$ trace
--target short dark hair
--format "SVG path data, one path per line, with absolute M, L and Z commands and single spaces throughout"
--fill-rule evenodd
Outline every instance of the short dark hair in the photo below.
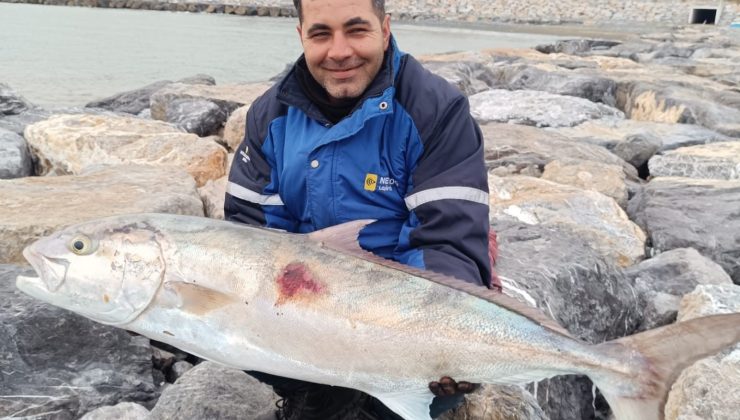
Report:
M 369 0 L 372 4 L 374 10 L 381 21 L 382 22 L 385 15 L 385 0 Z M 300 22 L 303 20 L 301 0 L 293 0 L 294 5 L 297 11 Z

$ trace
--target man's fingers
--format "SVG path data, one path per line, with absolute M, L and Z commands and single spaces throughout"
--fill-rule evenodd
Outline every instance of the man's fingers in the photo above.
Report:
M 439 382 L 442 389 L 444 393 L 444 395 L 453 395 L 458 392 L 457 391 L 457 384 L 452 378 L 448 377 L 442 377 Z
M 470 393 L 474 391 L 474 390 L 478 388 L 479 384 L 477 384 L 466 382 L 458 382 L 457 386 L 458 392 L 463 393 Z
M 442 391 L 439 383 L 435 381 L 429 383 L 429 388 L 432 393 L 436 396 L 442 396 L 444 395 L 443 391 Z

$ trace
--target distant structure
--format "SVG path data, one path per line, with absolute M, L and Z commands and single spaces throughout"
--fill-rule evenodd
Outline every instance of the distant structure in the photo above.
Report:
M 712 24 L 727 26 L 740 18 L 740 0 L 461 0 L 457 1 L 439 0 L 386 0 L 387 9 L 396 17 L 405 20 L 448 20 L 482 22 L 541 23 L 559 24 L 574 23 L 578 24 L 619 23 L 635 22 L 678 25 L 695 24 Z

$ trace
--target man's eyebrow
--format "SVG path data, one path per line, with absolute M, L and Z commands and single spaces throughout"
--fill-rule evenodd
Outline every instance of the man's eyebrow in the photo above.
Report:
M 308 30 L 307 33 L 309 34 L 318 31 L 323 30 L 327 30 L 331 29 L 328 25 L 320 23 L 315 23 L 317 24 L 313 24 Z
M 360 17 L 355 17 L 345 22 L 343 25 L 345 28 L 357 25 L 364 25 L 369 24 L 371 23 L 367 20 Z

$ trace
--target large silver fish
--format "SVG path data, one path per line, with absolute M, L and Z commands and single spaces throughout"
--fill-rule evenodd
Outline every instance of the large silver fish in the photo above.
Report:
M 660 420 L 668 389 L 682 368 L 695 360 L 740 340 L 740 314 L 708 317 L 677 324 L 600 345 L 590 345 L 570 337 L 564 329 L 511 299 L 434 273 L 419 271 L 373 256 L 357 247 L 356 234 L 368 221 L 352 222 L 303 236 L 202 218 L 156 214 L 111 217 L 70 227 L 30 245 L 23 253 L 41 277 L 18 277 L 17 286 L 26 293 L 99 322 L 123 328 L 172 345 L 196 355 L 240 369 L 253 370 L 315 382 L 359 389 L 372 395 L 408 420 L 429 420 L 428 407 L 433 397 L 427 384 L 446 375 L 464 382 L 518 384 L 563 374 L 587 374 L 602 391 L 618 420 Z

